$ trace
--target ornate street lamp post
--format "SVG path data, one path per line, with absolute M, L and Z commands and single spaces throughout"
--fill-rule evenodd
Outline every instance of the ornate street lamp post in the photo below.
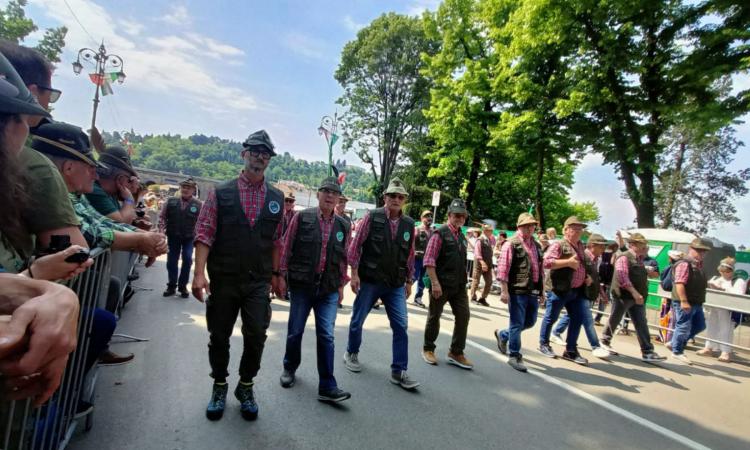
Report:
M 106 83 L 105 76 L 114 75 L 118 83 L 122 84 L 126 77 L 123 68 L 124 62 L 120 56 L 113 54 L 107 54 L 103 41 L 97 51 L 89 48 L 83 48 L 79 50 L 77 60 L 72 64 L 74 73 L 78 75 L 83 71 L 84 67 L 81 61 L 94 65 L 95 69 L 92 75 L 92 80 L 96 86 L 95 95 L 93 101 L 94 104 L 91 127 L 95 129 L 95 125 L 101 87 Z
M 333 147 L 338 140 L 340 136 L 337 131 L 345 129 L 347 124 L 343 119 L 344 116 L 338 116 L 337 111 L 333 117 L 327 115 L 322 117 L 320 125 L 318 129 L 319 134 L 324 135 L 328 148 L 328 176 L 333 176 L 332 157 L 332 151 Z

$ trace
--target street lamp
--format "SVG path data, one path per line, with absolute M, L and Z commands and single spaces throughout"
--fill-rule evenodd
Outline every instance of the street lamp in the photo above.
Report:
M 339 137 L 337 133 L 338 129 L 344 129 L 347 127 L 347 123 L 343 119 L 344 116 L 339 116 L 336 111 L 333 117 L 326 115 L 322 117 L 320 125 L 318 129 L 319 134 L 324 135 L 328 146 L 328 154 L 329 158 L 328 173 L 329 177 L 333 175 L 332 170 L 332 150 Z
M 93 110 L 91 129 L 95 127 L 96 116 L 99 102 L 99 98 L 101 87 L 105 81 L 105 74 L 115 74 L 118 83 L 122 84 L 125 80 L 126 76 L 123 70 L 124 62 L 120 56 L 112 54 L 107 54 L 103 41 L 98 50 L 99 51 L 88 48 L 81 48 L 78 53 L 76 61 L 72 64 L 75 75 L 80 75 L 84 68 L 81 60 L 94 65 L 95 69 L 94 73 L 96 78 L 94 82 L 96 86 L 95 95 L 93 101 L 94 105 Z

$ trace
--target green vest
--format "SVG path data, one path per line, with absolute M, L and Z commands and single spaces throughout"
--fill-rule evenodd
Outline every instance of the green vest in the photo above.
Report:
M 327 294 L 335 291 L 339 288 L 341 276 L 339 263 L 345 258 L 345 243 L 350 231 L 347 221 L 343 218 L 334 214 L 334 221 L 326 248 L 326 264 L 322 273 L 315 274 L 320 261 L 322 238 L 317 206 L 299 212 L 298 226 L 293 242 L 289 259 L 288 274 L 289 286 L 294 289 L 302 289 L 314 291 L 317 287 L 319 294 Z
M 648 273 L 642 261 L 639 261 L 635 255 L 631 252 L 627 251 L 616 256 L 615 263 L 619 258 L 626 257 L 628 261 L 628 270 L 630 282 L 639 294 L 646 298 L 648 295 Z M 611 291 L 614 297 L 623 300 L 633 300 L 632 294 L 627 290 L 620 288 L 620 284 L 616 270 L 612 280 Z
M 691 305 L 701 305 L 705 303 L 707 284 L 707 278 L 703 269 L 699 269 L 693 265 L 693 261 L 689 260 L 682 260 L 676 263 L 672 269 L 673 275 L 677 265 L 684 263 L 688 264 L 689 273 L 687 283 L 686 282 L 685 287 L 688 303 Z M 677 293 L 675 288 L 672 288 L 672 300 L 679 300 Z
M 408 258 L 414 239 L 414 220 L 403 214 L 399 221 L 395 239 L 393 238 L 389 221 L 384 208 L 377 208 L 369 212 L 370 219 L 368 237 L 362 244 L 363 249 L 358 269 L 358 273 L 363 282 L 378 284 L 384 284 L 392 288 L 405 285 L 408 273 Z
M 243 281 L 264 281 L 270 283 L 272 273 L 272 255 L 276 230 L 279 223 L 282 219 L 284 194 L 266 182 L 266 192 L 263 205 L 253 227 L 249 223 L 241 205 L 237 178 L 216 186 L 217 225 L 215 240 L 208 255 L 207 268 L 211 279 L 234 277 L 239 278 Z
M 194 230 L 201 207 L 201 201 L 191 197 L 184 211 L 181 207 L 181 198 L 173 197 L 167 200 L 166 209 L 167 207 L 166 216 L 167 221 L 166 226 L 166 233 L 169 238 L 189 239 L 194 237 Z
M 519 235 L 514 235 L 509 241 L 512 252 L 512 257 L 508 281 L 509 294 L 531 294 L 538 295 L 542 292 L 544 275 L 543 264 L 543 257 L 540 244 L 534 240 L 533 242 L 537 256 L 539 279 L 535 284 L 533 281 L 533 271 L 531 258 L 523 245 L 522 240 Z
M 436 232 L 440 236 L 442 243 L 435 264 L 435 270 L 440 284 L 445 291 L 457 289 L 464 289 L 467 282 L 467 242 L 465 236 L 459 232 L 457 240 L 447 224 L 440 227 Z

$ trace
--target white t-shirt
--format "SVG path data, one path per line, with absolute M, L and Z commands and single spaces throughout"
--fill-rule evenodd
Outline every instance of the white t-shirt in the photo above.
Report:
M 733 281 L 725 279 L 723 276 L 715 276 L 709 281 L 713 284 L 718 286 L 720 290 L 722 290 L 728 293 L 739 294 L 745 295 L 747 287 L 747 283 L 744 279 L 739 278 Z

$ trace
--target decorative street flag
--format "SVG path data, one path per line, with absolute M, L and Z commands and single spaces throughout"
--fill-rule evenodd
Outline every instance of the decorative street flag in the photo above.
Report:
M 113 94 L 111 83 L 109 79 L 110 78 L 106 78 L 105 77 L 104 82 L 101 86 L 102 95 L 104 95 L 104 96 Z
M 114 94 L 110 83 L 118 79 L 118 74 L 114 72 L 110 73 L 106 73 L 102 75 L 97 73 L 90 73 L 89 76 L 92 83 L 101 87 L 102 89 L 102 94 L 106 96 L 107 95 Z
M 331 137 L 330 146 L 333 147 L 337 141 L 339 137 L 337 134 L 333 133 L 332 132 Z

